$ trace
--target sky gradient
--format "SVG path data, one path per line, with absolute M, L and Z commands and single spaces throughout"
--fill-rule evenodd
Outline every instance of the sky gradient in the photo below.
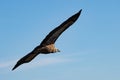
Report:
M 101 0 L 99 1 L 95 0 L 89 1 L 91 0 L 72 0 L 68 1 L 62 0 L 58 1 L 56 0 L 51 1 L 43 0 L 5 0 L 1 0 L 0 3 L 0 45 L 0 80 L 120 80 L 120 0 Z M 34 60 L 27 64 L 23 64 L 13 71 L 11 70 L 19 59 L 33 50 L 36 46 L 40 44 L 40 43 L 51 30 L 58 26 L 64 21 L 71 16 L 79 11 L 81 8 L 82 11 L 81 15 L 77 21 L 67 30 L 59 37 L 56 43 L 56 47 L 62 51 L 54 54 L 44 55 L 42 54 L 36 57 Z

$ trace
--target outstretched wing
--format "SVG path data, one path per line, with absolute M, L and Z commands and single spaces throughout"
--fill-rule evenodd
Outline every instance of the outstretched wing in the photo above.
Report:
M 57 39 L 61 34 L 63 32 L 69 27 L 77 20 L 81 13 L 82 9 L 80 11 L 69 18 L 65 21 L 59 26 L 57 27 L 48 34 L 45 38 L 40 45 L 41 46 L 45 46 L 50 44 L 54 44 Z
M 35 50 L 37 49 L 34 50 L 30 53 L 20 59 L 13 68 L 12 70 L 16 69 L 17 67 L 25 63 L 27 63 L 34 59 L 34 58 L 40 53 Z

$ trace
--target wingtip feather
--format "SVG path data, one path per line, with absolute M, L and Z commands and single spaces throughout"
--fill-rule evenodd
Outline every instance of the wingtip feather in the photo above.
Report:
M 24 63 L 17 62 L 17 64 L 12 68 L 12 72 L 14 70 L 22 64 Z
M 81 8 L 80 11 L 77 13 L 81 14 L 82 10 Z
M 16 64 L 12 69 L 12 71 L 18 67 L 20 65 Z

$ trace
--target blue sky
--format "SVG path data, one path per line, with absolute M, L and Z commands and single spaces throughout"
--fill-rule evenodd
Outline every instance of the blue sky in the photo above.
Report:
M 50 1 L 44 0 L 0 0 L 0 37 L 1 35 L 0 42 L 0 55 L 1 53 L 0 60 L 0 80 L 120 80 L 120 4 L 120 0 L 91 0 L 93 1 L 87 0 L 59 0 L 60 1 L 54 0 Z M 56 47 L 62 51 L 58 53 L 46 55 L 41 55 L 37 56 L 34 60 L 27 64 L 22 65 L 12 72 L 11 70 L 19 59 L 31 51 L 39 44 L 50 31 L 59 25 L 73 14 L 77 13 L 80 9 L 84 9 L 83 10 L 80 17 L 74 25 L 73 25 L 60 36 L 56 43 Z

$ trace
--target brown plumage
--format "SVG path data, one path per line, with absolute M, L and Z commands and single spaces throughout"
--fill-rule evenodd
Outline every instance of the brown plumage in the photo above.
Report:
M 80 11 L 69 18 L 65 21 L 59 26 L 57 27 L 49 33 L 41 43 L 39 46 L 38 46 L 31 52 L 19 60 L 12 70 L 13 70 L 19 66 L 24 63 L 28 63 L 29 62 L 33 59 L 39 54 L 41 53 L 42 54 L 47 54 L 51 53 L 60 52 L 59 50 L 55 48 L 54 44 L 55 42 L 61 34 L 63 32 L 69 27 L 77 20 L 81 13 L 82 9 Z

